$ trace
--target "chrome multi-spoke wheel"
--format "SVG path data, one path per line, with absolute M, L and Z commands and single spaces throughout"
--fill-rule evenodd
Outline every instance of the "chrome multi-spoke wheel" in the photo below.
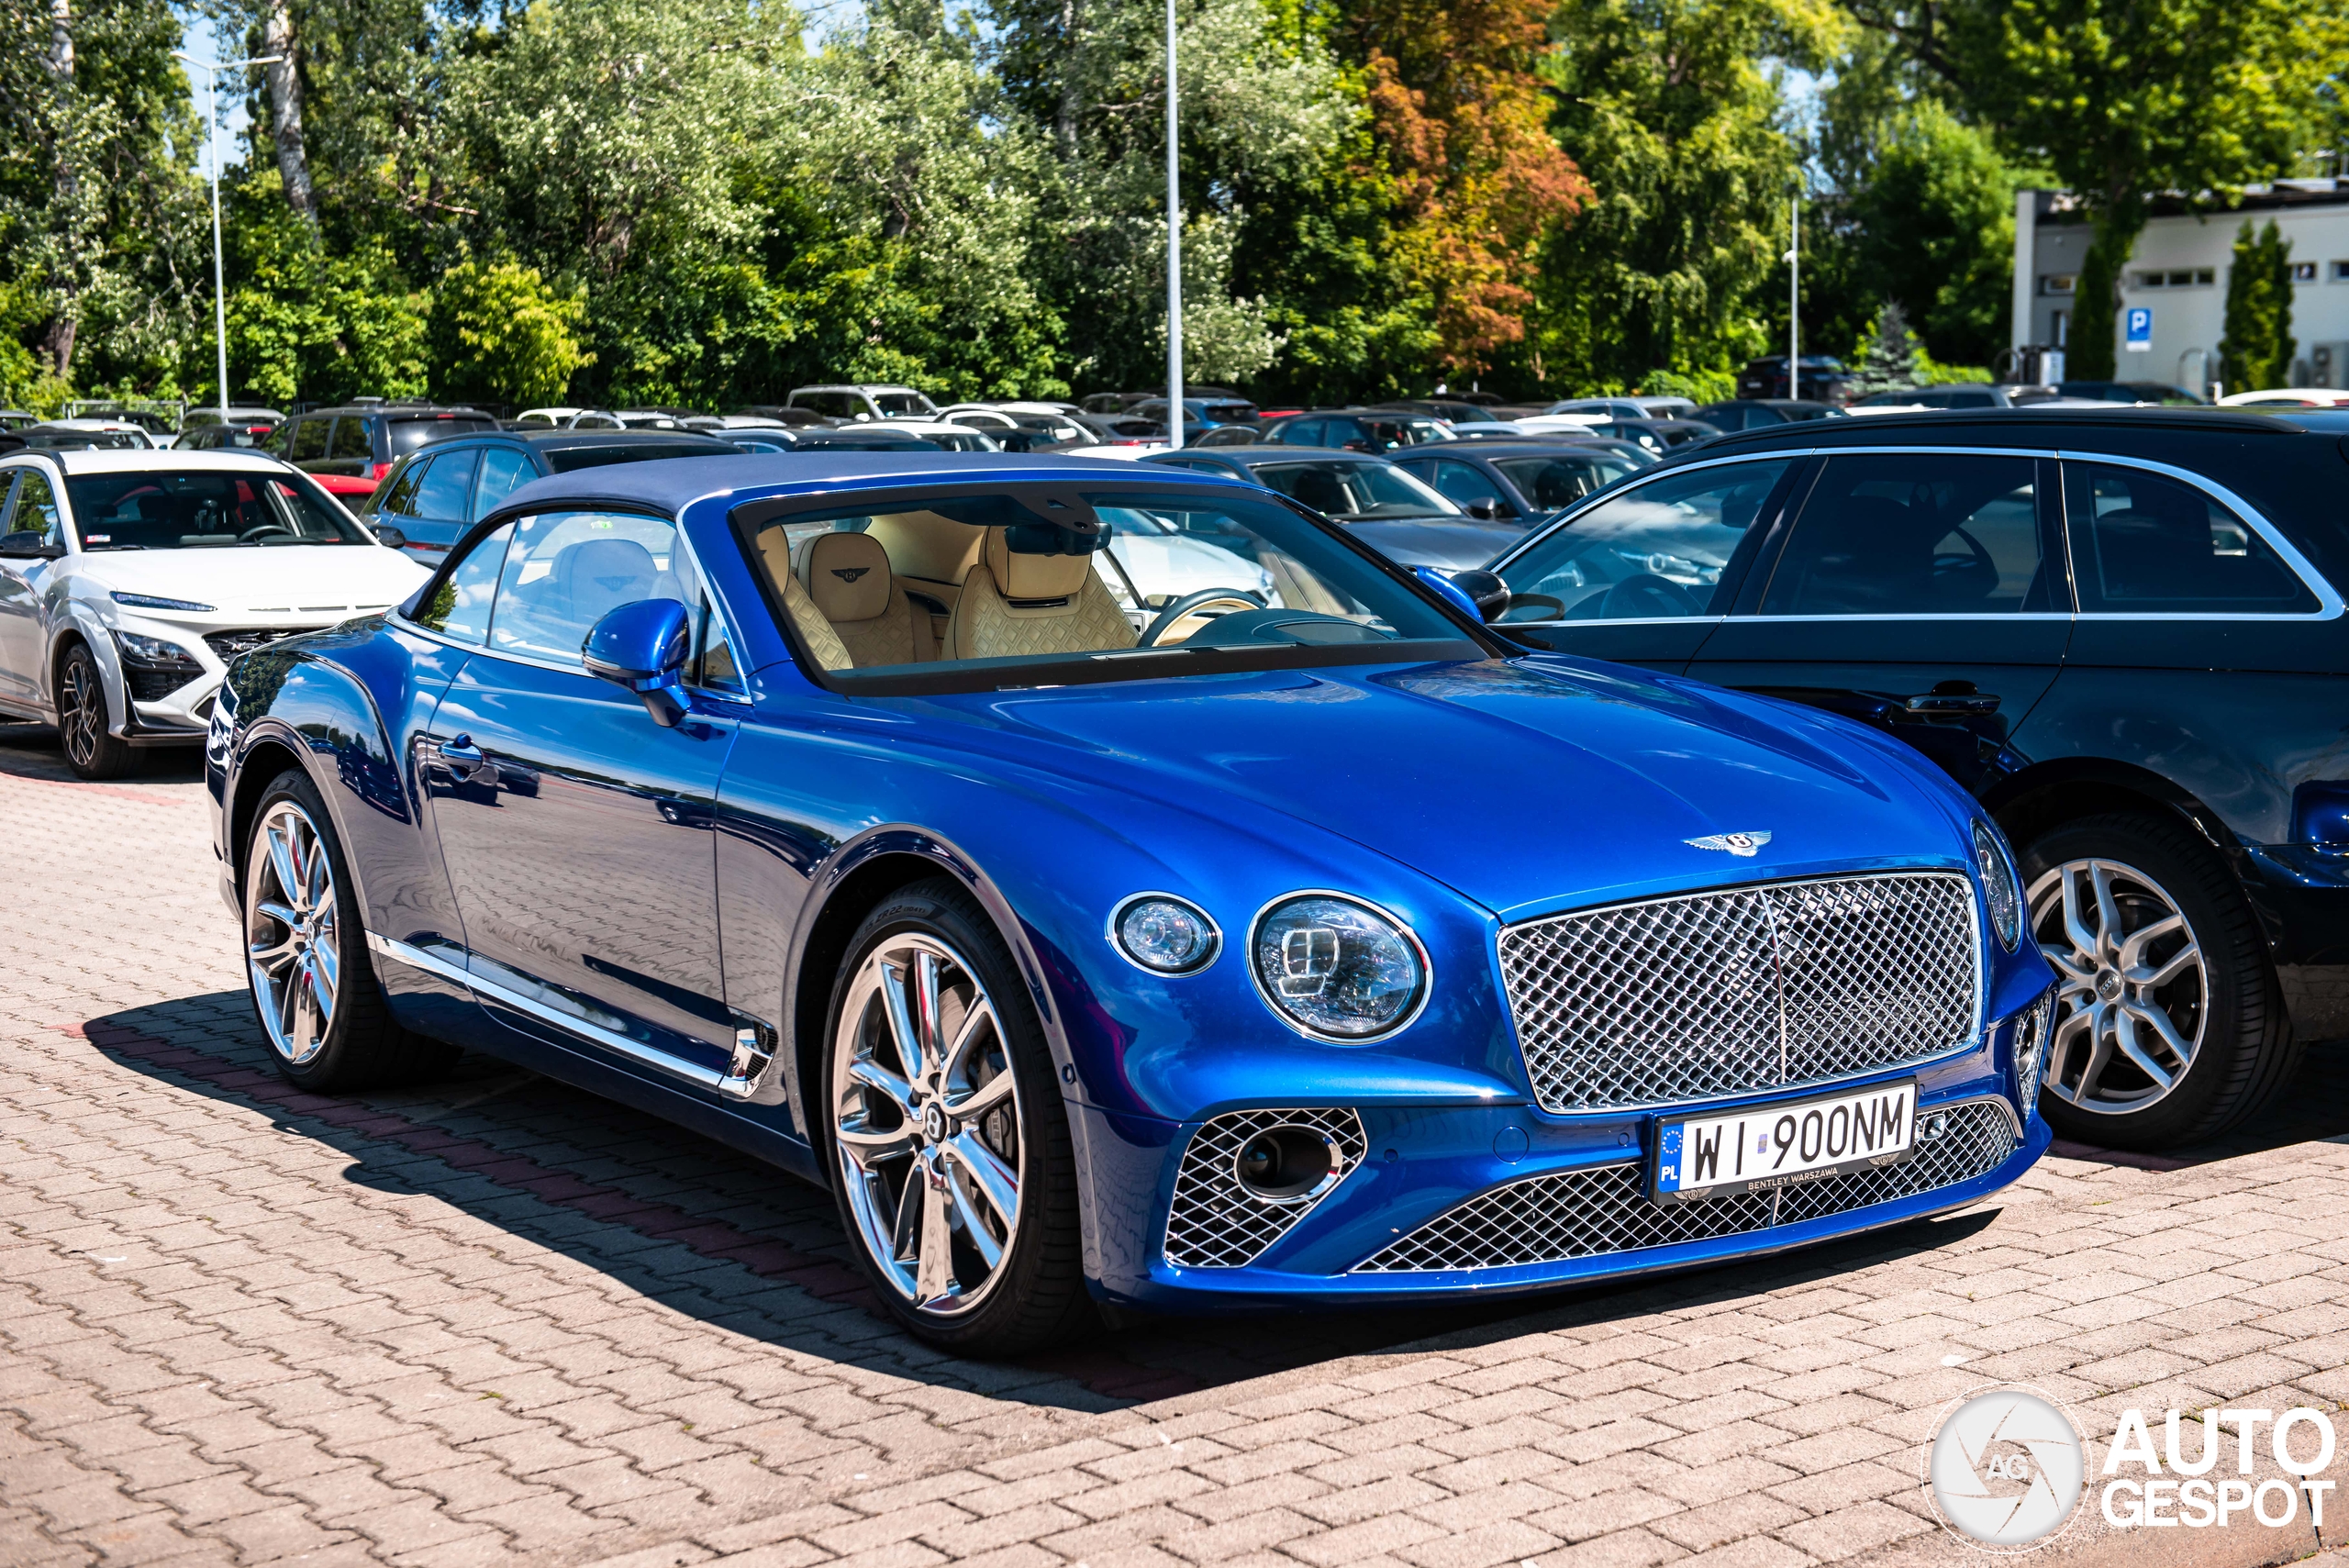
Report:
M 2203 949 L 2176 897 L 2148 873 L 2116 859 L 2087 858 L 2061 861 L 2034 880 L 2028 893 L 2035 938 L 2060 976 L 2059 1006 L 2044 1074 L 2045 1092 L 2085 1112 L 2117 1115 L 2141 1111 L 2166 1097 L 2186 1076 L 2202 1049 L 2211 1020 L 2211 985 Z
M 997 1007 L 972 961 L 936 936 L 909 930 L 886 937 L 866 951 L 841 997 L 831 1069 L 832 1126 L 846 1207 L 876 1272 L 915 1312 L 927 1318 L 950 1319 L 975 1311 L 1004 1280 L 1020 1229 L 1024 1140 L 1012 1053 Z
M 244 924 L 249 976 L 260 1018 L 278 1055 L 290 1066 L 305 1066 L 324 1048 L 335 1018 L 342 975 L 340 929 L 331 859 L 315 821 L 297 801 L 279 798 L 265 807 L 256 827 L 247 870 Z
M 67 654 L 58 673 L 56 702 L 61 746 L 70 768 L 83 778 L 97 779 L 117 776 L 128 769 L 135 754 L 128 744 L 110 733 L 107 702 L 102 673 L 89 648 L 76 644 Z

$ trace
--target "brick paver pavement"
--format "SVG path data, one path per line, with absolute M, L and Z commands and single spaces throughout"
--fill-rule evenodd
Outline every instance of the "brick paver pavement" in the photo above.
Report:
M 1536 1305 L 1401 1315 L 1147 1323 L 1014 1366 L 955 1362 L 906 1340 L 870 1308 L 825 1196 L 670 1126 L 477 1057 L 429 1091 L 334 1101 L 295 1093 L 273 1073 L 247 1006 L 191 765 L 103 786 L 70 781 L 44 732 L 0 728 L 0 810 L 10 864 L 0 939 L 0 1562 L 689 1564 L 1273 1565 L 1784 1565 L 1849 1560 L 1976 1561 L 1935 1526 L 1919 1483 L 1920 1444 L 1948 1400 L 1992 1381 L 2027 1380 L 2070 1405 L 2100 1438 L 2121 1407 L 2322 1407 L 2349 1397 L 2349 1112 L 2340 1050 L 2319 1050 L 2285 1117 L 2192 1161 L 2053 1160 L 1992 1205 L 1822 1251 Z M 2087 1518 L 2057 1554 L 2138 1562 L 2280 1562 L 2317 1548 L 2308 1529 L 2113 1533 Z

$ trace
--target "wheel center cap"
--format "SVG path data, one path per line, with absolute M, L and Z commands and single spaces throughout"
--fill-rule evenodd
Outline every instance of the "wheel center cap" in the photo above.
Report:
M 2115 971 L 2108 969 L 2100 972 L 2096 982 L 2096 992 L 2101 999 L 2109 1002 L 2116 999 L 2121 995 L 2123 987 L 2121 977 Z
M 925 1139 L 933 1144 L 943 1142 L 948 1136 L 949 1119 L 941 1104 L 934 1100 L 924 1108 L 922 1115 L 922 1129 Z

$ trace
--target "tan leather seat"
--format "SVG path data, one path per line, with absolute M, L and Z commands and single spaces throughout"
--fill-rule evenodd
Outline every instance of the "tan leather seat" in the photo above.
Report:
M 957 659 L 1063 654 L 1125 649 L 1137 645 L 1138 635 L 1097 574 L 1091 555 L 1027 555 L 1009 552 L 1005 528 L 987 528 L 981 557 L 965 577 L 947 628 L 945 657 Z
M 777 525 L 758 535 L 759 551 L 794 628 L 821 669 L 829 670 L 850 668 L 855 662 L 793 572 L 785 528 Z
M 939 656 L 928 610 L 916 606 L 897 583 L 883 544 L 865 533 L 828 531 L 804 540 L 795 554 L 795 574 L 858 668 L 934 661 Z

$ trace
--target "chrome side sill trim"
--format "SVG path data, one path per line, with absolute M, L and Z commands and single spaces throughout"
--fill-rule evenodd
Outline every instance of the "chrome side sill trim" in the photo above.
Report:
M 536 1000 L 486 980 L 416 947 L 368 931 L 368 947 L 379 955 L 461 985 L 475 993 L 628 1059 L 708 1090 L 718 1090 L 724 1079 L 719 1071 L 695 1066 L 621 1034 L 568 1016 Z

